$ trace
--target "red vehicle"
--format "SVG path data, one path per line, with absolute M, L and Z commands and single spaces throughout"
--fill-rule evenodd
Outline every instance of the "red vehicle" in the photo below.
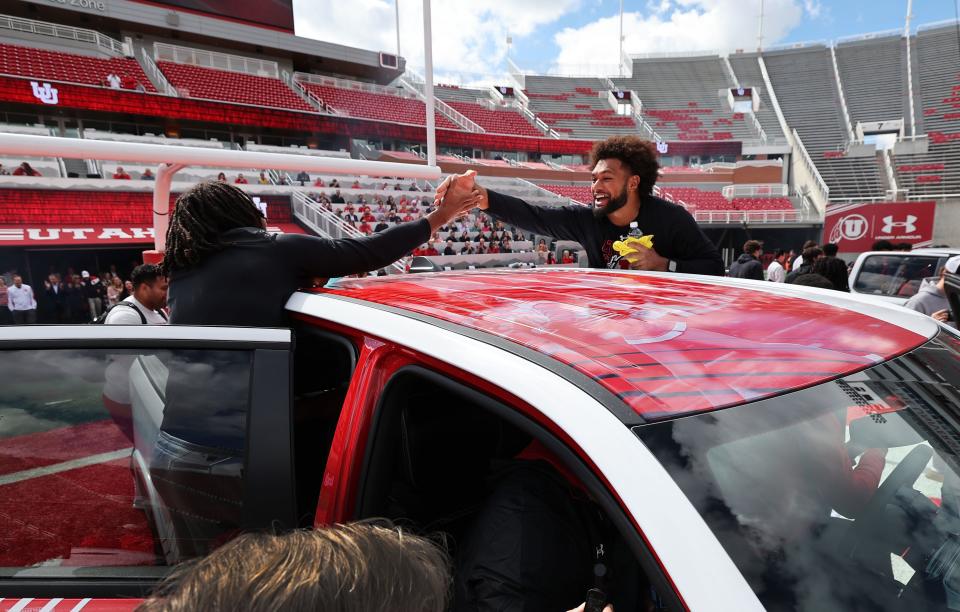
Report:
M 462 536 L 470 529 L 469 511 L 483 501 L 492 466 L 536 443 L 577 482 L 611 522 L 667 610 L 950 610 L 960 598 L 960 441 L 960 341 L 954 331 L 920 315 L 837 292 L 718 278 L 575 269 L 425 274 L 339 282 L 335 288 L 295 294 L 288 303 L 294 330 L 119 326 L 15 327 L 0 330 L 0 367 L 5 379 L 0 406 L 0 599 L 0 609 L 128 609 L 179 561 L 208 551 L 245 528 L 315 526 L 381 515 Z

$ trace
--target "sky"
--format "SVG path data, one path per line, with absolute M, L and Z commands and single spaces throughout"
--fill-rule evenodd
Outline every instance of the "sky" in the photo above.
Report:
M 527 73 L 615 75 L 617 71 L 620 0 L 432 0 L 433 55 L 435 82 L 461 85 L 503 83 L 508 57 Z M 761 0 L 624 0 L 624 52 L 633 54 L 690 51 L 716 51 L 753 50 L 757 48 Z M 395 2 L 399 2 L 400 52 L 412 69 L 423 74 L 424 58 L 422 0 L 293 0 L 296 33 L 300 36 L 366 49 L 396 53 L 397 47 Z M 810 41 L 827 41 L 874 32 L 904 29 L 907 0 L 764 0 L 763 46 Z M 956 18 L 956 0 L 915 0 L 913 4 L 913 31 L 919 25 Z

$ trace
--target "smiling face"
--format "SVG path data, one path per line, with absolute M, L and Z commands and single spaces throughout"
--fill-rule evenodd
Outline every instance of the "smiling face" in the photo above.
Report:
M 591 188 L 594 199 L 593 203 L 594 213 L 597 217 L 607 216 L 626 205 L 631 193 L 635 193 L 639 184 L 639 177 L 631 174 L 630 168 L 618 159 L 600 159 L 592 171 L 592 181 Z

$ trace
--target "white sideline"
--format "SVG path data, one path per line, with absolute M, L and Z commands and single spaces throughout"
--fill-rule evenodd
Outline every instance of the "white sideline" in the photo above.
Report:
M 98 454 L 41 467 L 24 470 L 0 476 L 0 486 L 16 483 L 31 479 L 68 471 L 75 469 L 112 461 L 130 456 L 133 450 L 133 446 L 122 449 Z

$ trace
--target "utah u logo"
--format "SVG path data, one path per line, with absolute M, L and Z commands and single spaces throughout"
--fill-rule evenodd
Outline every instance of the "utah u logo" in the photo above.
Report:
M 668 145 L 666 142 L 662 141 L 657 141 L 656 144 L 657 151 L 661 154 L 666 154 L 668 151 Z
M 43 88 L 37 81 L 31 81 L 32 90 L 35 97 L 45 104 L 55 105 L 58 104 L 58 89 L 51 87 L 50 83 L 43 83 Z
M 895 222 L 893 216 L 887 216 L 882 219 L 884 224 L 882 230 L 882 234 L 890 234 L 893 232 L 893 228 L 903 228 L 903 231 L 909 234 L 916 232 L 916 227 L 915 223 L 918 218 L 913 215 L 907 215 L 905 221 Z

